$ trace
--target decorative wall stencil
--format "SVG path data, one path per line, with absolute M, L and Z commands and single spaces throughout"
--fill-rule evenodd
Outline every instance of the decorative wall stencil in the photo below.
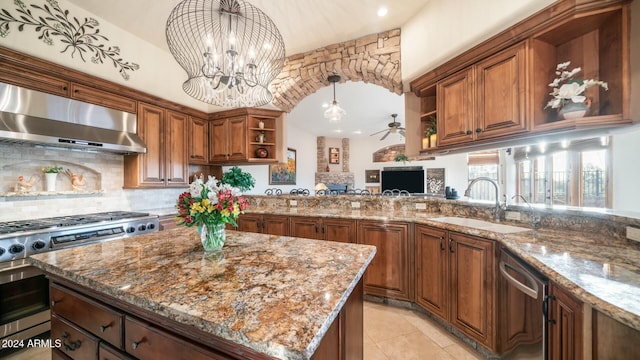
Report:
M 428 194 L 445 195 L 445 168 L 428 168 L 427 170 L 426 183 L 427 186 L 426 191 Z
M 49 45 L 53 45 L 53 39 L 58 38 L 65 46 L 60 53 L 66 53 L 69 49 L 72 57 L 77 53 L 84 62 L 86 62 L 85 56 L 91 56 L 92 63 L 101 64 L 110 60 L 125 80 L 130 80 L 127 71 L 134 71 L 140 69 L 138 64 L 124 61 L 120 56 L 120 48 L 116 46 L 107 46 L 99 42 L 104 41 L 110 41 L 107 37 L 101 34 L 98 21 L 93 18 L 78 19 L 69 15 L 69 10 L 62 10 L 56 0 L 46 0 L 47 4 L 41 5 L 32 4 L 28 7 L 22 0 L 14 0 L 14 4 L 17 6 L 16 11 L 18 15 L 14 16 L 6 9 L 0 9 L 0 37 L 6 37 L 10 32 L 10 23 L 18 23 L 18 31 L 23 31 L 25 26 L 34 26 L 40 40 Z

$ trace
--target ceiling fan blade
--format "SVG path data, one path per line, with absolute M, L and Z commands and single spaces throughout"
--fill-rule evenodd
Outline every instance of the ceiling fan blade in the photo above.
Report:
M 390 133 L 389 131 L 379 140 L 381 141 L 385 139 Z
M 406 136 L 405 133 L 405 131 L 403 130 L 399 130 L 399 132 L 402 136 Z
M 396 129 L 401 130 L 405 130 L 407 129 L 403 127 L 399 127 Z
M 379 131 L 372 134 L 369 136 L 373 136 L 376 135 L 385 131 L 389 131 L 386 129 Z

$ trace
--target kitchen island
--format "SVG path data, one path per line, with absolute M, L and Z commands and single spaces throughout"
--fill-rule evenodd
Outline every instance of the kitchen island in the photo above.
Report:
M 51 280 L 52 338 L 61 337 L 65 345 L 58 350 L 71 355 L 78 354 L 82 348 L 90 354 L 115 353 L 124 358 L 125 353 L 139 358 L 169 356 L 164 351 L 181 349 L 180 358 L 327 359 L 362 356 L 362 275 L 377 251 L 371 246 L 229 231 L 222 261 L 205 256 L 193 228 L 180 228 L 172 230 L 61 250 L 33 256 L 29 261 L 46 272 Z

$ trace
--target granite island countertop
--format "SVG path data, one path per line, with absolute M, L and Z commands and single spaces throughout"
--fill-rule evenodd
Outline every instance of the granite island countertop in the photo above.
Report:
M 154 313 L 277 358 L 298 359 L 309 359 L 327 330 L 338 314 L 375 254 L 375 247 L 369 246 L 269 235 L 228 231 L 224 248 L 225 256 L 222 262 L 205 258 L 194 228 L 182 228 L 83 246 L 64 249 L 32 256 L 29 261 L 34 265 L 54 275 Z
M 640 249 L 636 246 L 631 246 L 610 242 L 601 235 L 587 231 L 577 231 L 539 228 L 535 229 L 520 225 L 514 226 L 509 225 L 494 232 L 489 225 L 485 229 L 446 222 L 438 220 L 446 216 L 441 213 L 431 213 L 423 211 L 385 211 L 364 209 L 356 210 L 312 208 L 269 208 L 261 209 L 251 208 L 250 213 L 261 214 L 339 218 L 384 221 L 401 221 L 432 226 L 495 240 L 536 268 L 551 280 L 562 286 L 578 298 L 599 311 L 635 329 L 640 330 L 640 265 Z M 459 214 L 459 218 L 465 218 L 465 214 Z

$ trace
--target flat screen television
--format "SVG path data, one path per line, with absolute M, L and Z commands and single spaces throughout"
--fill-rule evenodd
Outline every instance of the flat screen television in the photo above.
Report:
M 411 193 L 424 193 L 425 183 L 424 169 L 419 170 L 404 170 L 382 171 L 382 191 L 387 190 L 392 190 L 396 189 L 401 190 L 405 190 Z

